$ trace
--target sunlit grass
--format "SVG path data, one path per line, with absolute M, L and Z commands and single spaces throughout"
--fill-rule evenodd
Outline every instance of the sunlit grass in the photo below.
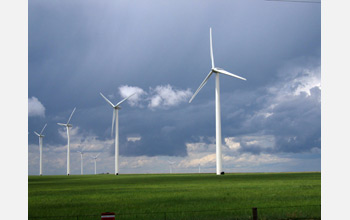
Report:
M 29 176 L 29 197 L 28 201 L 29 217 L 42 216 L 58 216 L 97 215 L 103 212 L 110 211 L 118 213 L 135 213 L 168 212 L 167 219 L 178 218 L 185 219 L 187 215 L 191 220 L 193 213 L 184 213 L 180 214 L 176 212 L 197 211 L 207 211 L 206 216 L 243 215 L 250 215 L 252 207 L 258 207 L 259 216 L 273 216 L 320 217 L 320 209 L 321 199 L 321 175 L 318 171 L 314 173 L 266 173 L 226 174 L 220 177 L 213 174 L 167 174 L 121 175 L 117 176 L 111 175 L 78 175 L 68 176 Z M 229 209 L 237 209 L 236 213 L 225 214 L 216 212 L 207 213 L 211 210 L 227 210 Z M 294 209 L 290 206 L 299 206 Z

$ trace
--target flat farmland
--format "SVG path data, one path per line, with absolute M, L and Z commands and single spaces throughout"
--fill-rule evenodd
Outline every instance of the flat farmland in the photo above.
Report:
M 100 219 L 99 214 L 107 211 L 117 213 L 117 219 L 232 219 L 251 219 L 252 207 L 258 207 L 259 219 L 294 219 L 300 218 L 321 219 L 321 172 L 302 173 L 231 173 L 220 176 L 213 174 L 151 174 L 97 175 L 45 176 L 28 176 L 28 216 L 30 220 L 39 217 L 43 219 Z M 54 216 L 66 216 L 61 218 Z

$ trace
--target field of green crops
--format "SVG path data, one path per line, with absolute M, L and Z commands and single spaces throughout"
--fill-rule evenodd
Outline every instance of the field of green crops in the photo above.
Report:
M 36 219 L 33 217 L 48 217 L 43 219 L 76 219 L 80 220 L 89 219 L 100 219 L 99 214 L 106 211 L 115 212 L 118 219 L 242 219 L 251 219 L 252 207 L 257 207 L 259 219 L 292 219 L 303 218 L 320 219 L 321 213 L 321 173 L 317 172 L 310 173 L 260 173 L 226 174 L 220 177 L 213 174 L 136 174 L 114 176 L 113 175 L 33 176 L 28 176 L 28 213 L 29 219 Z M 68 217 L 47 218 L 53 216 L 72 216 Z

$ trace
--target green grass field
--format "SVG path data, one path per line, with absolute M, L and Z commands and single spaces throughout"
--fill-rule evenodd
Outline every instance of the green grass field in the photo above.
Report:
M 79 216 L 78 220 L 89 219 L 101 219 L 95 216 L 81 217 L 85 215 L 98 215 L 103 212 L 109 211 L 117 213 L 118 219 L 241 219 L 251 219 L 252 206 L 258 208 L 259 219 L 321 218 L 321 173 L 317 172 L 310 173 L 261 173 L 227 174 L 220 176 L 213 174 L 168 174 L 108 175 L 42 176 L 28 176 L 28 209 L 30 219 L 34 217 L 65 216 Z M 77 217 L 68 218 L 66 217 L 61 219 L 77 219 Z M 61 218 L 46 218 L 50 219 L 59 219 Z

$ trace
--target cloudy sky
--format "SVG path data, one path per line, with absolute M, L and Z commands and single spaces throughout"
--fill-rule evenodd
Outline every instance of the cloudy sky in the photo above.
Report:
M 203 172 L 215 172 L 215 81 L 213 76 L 190 105 L 189 99 L 210 70 L 209 30 L 212 26 L 215 65 L 248 79 L 243 81 L 227 76 L 221 76 L 221 106 L 223 149 L 223 171 L 228 172 L 253 172 L 320 171 L 321 167 L 321 9 L 320 4 L 265 1 L 261 0 L 199 1 L 144 1 L 140 2 L 112 1 L 54 1 L 32 0 L 28 2 L 28 131 L 28 171 L 31 176 L 39 173 L 39 156 L 38 137 L 33 133 L 42 129 L 47 122 L 43 148 L 43 174 L 66 174 L 66 149 L 67 139 L 65 131 L 57 122 L 65 123 L 74 107 L 78 108 L 71 121 L 73 128 L 71 132 L 71 174 L 80 174 L 80 156 L 76 151 L 84 149 L 84 172 L 93 173 L 94 165 L 91 157 L 101 152 L 97 164 L 97 172 L 114 172 L 114 139 L 111 135 L 112 109 L 98 93 L 103 92 L 114 104 L 135 91 L 137 93 L 123 105 L 119 113 L 120 143 L 120 173 L 167 173 L 170 169 L 168 161 L 176 162 L 172 165 L 173 172 L 198 172 L 199 163 Z

